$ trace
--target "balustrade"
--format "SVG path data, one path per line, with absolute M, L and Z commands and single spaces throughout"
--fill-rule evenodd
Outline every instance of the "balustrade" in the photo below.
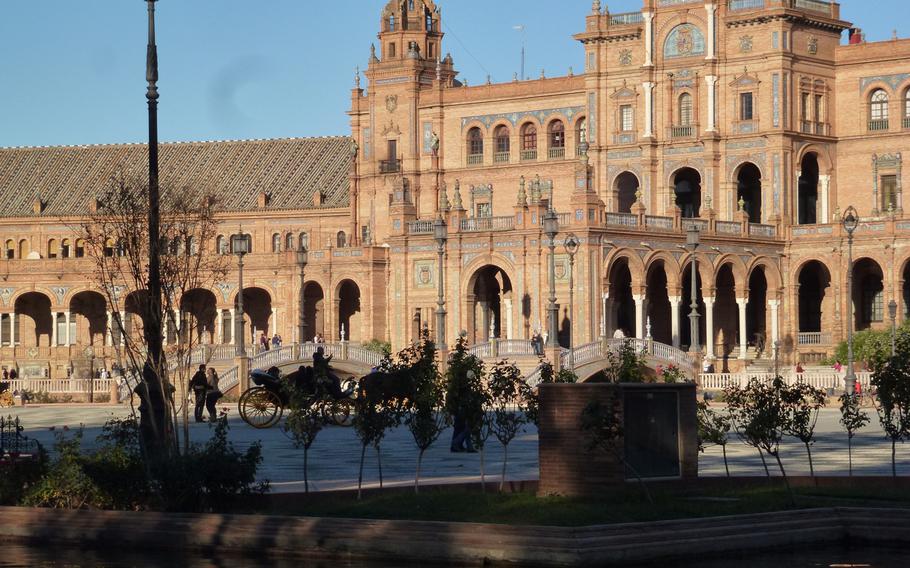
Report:
M 613 225 L 629 227 L 637 227 L 638 223 L 638 218 L 635 214 L 628 213 L 607 212 L 606 215 L 606 221 L 607 225 Z

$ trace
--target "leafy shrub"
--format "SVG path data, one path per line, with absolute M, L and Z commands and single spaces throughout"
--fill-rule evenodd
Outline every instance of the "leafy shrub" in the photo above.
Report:
M 364 343 L 362 346 L 364 349 L 378 353 L 384 356 L 388 356 L 391 355 L 391 344 L 377 339 L 373 339 L 368 342 Z
M 47 453 L 40 448 L 37 459 L 11 459 L 0 465 L 0 506 L 12 506 L 22 502 L 25 495 L 46 473 L 48 458 Z

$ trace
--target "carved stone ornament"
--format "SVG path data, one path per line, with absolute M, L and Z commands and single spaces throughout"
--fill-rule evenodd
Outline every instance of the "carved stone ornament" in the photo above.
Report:
M 743 53 L 748 53 L 752 51 L 753 47 L 753 36 L 749 35 L 744 35 L 740 37 L 740 51 Z
M 3 301 L 4 305 L 8 305 L 10 299 L 12 295 L 15 291 L 15 288 L 2 288 L 0 291 L 0 298 Z
M 632 64 L 633 55 L 631 49 L 622 49 L 619 54 L 619 61 L 622 66 L 627 66 Z
M 389 124 L 384 126 L 381 132 L 381 136 L 386 136 L 392 134 L 400 135 L 401 133 L 400 129 L 394 122 L 390 120 Z
M 810 36 L 808 40 L 807 50 L 809 54 L 814 55 L 818 53 L 818 37 Z
M 398 95 L 388 95 L 386 98 L 386 107 L 389 113 L 394 113 L 398 106 Z

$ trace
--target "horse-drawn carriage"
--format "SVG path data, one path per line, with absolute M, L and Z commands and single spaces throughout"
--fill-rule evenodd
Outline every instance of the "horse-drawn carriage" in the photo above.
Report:
M 323 401 L 322 410 L 327 423 L 349 427 L 354 408 L 354 395 L 357 383 L 353 378 L 342 382 L 332 373 L 321 379 L 317 377 L 313 368 L 301 366 L 298 370 L 283 376 L 277 368 L 273 367 L 267 371 L 255 370 L 251 372 L 250 377 L 255 386 L 251 387 L 242 394 L 238 403 L 239 412 L 242 419 L 251 426 L 258 429 L 267 429 L 279 423 L 287 406 L 291 403 L 292 396 L 298 396 L 298 404 L 311 405 Z
M 11 387 L 11 383 L 5 382 L 0 381 L 0 408 L 5 407 L 10 407 L 14 405 L 14 399 Z

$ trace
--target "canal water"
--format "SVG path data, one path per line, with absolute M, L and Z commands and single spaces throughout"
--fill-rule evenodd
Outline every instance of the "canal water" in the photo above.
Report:
M 156 554 L 143 551 L 132 552 L 120 550 L 101 551 L 43 548 L 0 543 L 0 568 L 218 568 L 387 568 L 404 565 L 398 562 L 382 563 L 338 560 L 262 559 L 247 557 L 226 557 L 169 553 Z M 750 556 L 728 556 L 688 562 L 670 561 L 646 566 L 649 568 L 791 568 L 905 568 L 910 566 L 910 550 L 863 548 L 850 549 L 838 548 L 819 549 Z M 413 566 L 429 567 L 433 565 L 425 562 Z

